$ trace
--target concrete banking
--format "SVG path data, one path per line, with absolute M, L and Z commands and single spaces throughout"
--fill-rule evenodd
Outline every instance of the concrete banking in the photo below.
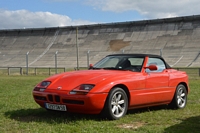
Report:
M 138 53 L 161 54 L 171 66 L 178 67 L 196 67 L 200 66 L 200 59 L 199 55 L 200 49 L 200 14 L 195 16 L 190 16 L 171 18 L 148 20 L 113 23 L 89 25 L 73 26 L 59 27 L 39 28 L 17 29 L 12 29 L 0 30 L 0 67 L 22 66 L 26 66 L 26 55 L 28 52 L 28 62 L 30 67 L 55 67 L 55 54 L 57 58 L 58 67 L 64 67 L 69 68 L 76 67 L 77 63 L 76 42 L 76 30 L 78 26 L 79 61 L 79 66 L 84 67 L 88 66 L 87 55 L 89 55 L 89 63 L 94 63 L 109 54 L 118 53 Z

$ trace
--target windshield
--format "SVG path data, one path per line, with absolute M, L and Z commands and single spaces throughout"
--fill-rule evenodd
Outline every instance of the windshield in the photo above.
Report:
M 122 70 L 128 70 L 133 71 L 140 72 L 143 64 L 144 58 L 142 57 L 138 57 L 122 56 L 108 56 L 104 58 L 100 61 L 96 63 L 93 67 L 93 69 L 105 69 Z

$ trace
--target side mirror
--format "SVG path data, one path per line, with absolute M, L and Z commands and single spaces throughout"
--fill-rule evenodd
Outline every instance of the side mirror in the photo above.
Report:
M 154 70 L 158 70 L 158 67 L 155 65 L 151 65 L 143 68 L 148 69 L 152 71 Z

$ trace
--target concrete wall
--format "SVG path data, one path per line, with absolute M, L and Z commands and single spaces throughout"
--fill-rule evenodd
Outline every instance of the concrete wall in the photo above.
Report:
M 113 23 L 92 25 L 78 26 L 79 59 L 79 66 L 83 67 L 87 66 L 87 53 L 89 49 L 90 63 L 94 63 L 109 54 L 118 53 L 140 53 L 161 54 L 171 66 L 186 67 L 200 67 L 199 57 L 200 47 L 200 16 L 186 16 L 188 17 L 183 17 L 164 19 L 149 20 L 118 23 Z M 76 27 L 53 27 L 52 28 L 26 29 L 0 30 L 0 67 L 21 66 L 26 66 L 26 53 L 29 52 L 28 56 L 29 66 L 36 67 L 51 67 L 55 66 L 55 52 L 57 51 L 57 57 L 58 67 L 64 67 L 69 68 L 77 66 L 76 58 Z

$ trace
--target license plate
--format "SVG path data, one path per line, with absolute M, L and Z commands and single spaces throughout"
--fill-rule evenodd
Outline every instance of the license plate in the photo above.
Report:
M 67 111 L 66 105 L 64 105 L 52 104 L 46 103 L 45 106 L 47 109 L 54 110 L 63 111 Z

